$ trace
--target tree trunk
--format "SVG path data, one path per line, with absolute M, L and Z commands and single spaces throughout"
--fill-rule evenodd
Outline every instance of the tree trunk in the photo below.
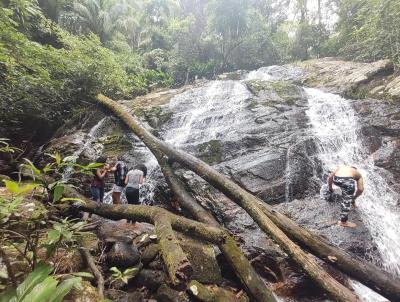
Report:
M 204 302 L 230 302 L 234 301 L 239 302 L 248 302 L 248 298 L 244 295 L 238 297 L 232 292 L 218 287 L 214 287 L 210 288 L 206 286 L 195 280 L 192 280 L 188 285 L 188 290 L 191 294 L 197 301 Z
M 260 205 L 267 216 L 291 238 L 299 243 L 321 259 L 332 264 L 336 268 L 353 278 L 361 282 L 391 301 L 396 302 L 400 302 L 400 279 L 391 275 L 375 265 L 367 261 L 345 251 L 332 244 L 324 238 L 301 227 L 297 223 L 273 209 L 270 205 L 260 202 Z M 334 261 L 329 259 L 330 256 L 336 257 Z
M 161 208 L 146 206 L 127 206 L 115 205 L 115 206 L 96 203 L 86 198 L 74 189 L 69 187 L 65 187 L 64 192 L 65 197 L 75 198 L 84 201 L 78 205 L 80 209 L 92 213 L 108 218 L 117 220 L 122 219 L 131 219 L 154 224 L 158 216 L 162 215 L 168 219 L 171 226 L 175 229 L 190 236 L 196 236 L 201 239 L 217 244 L 225 256 L 228 262 L 231 266 L 242 283 L 248 294 L 257 302 L 276 302 L 274 295 L 255 271 L 248 260 L 237 245 L 235 240 L 229 234 L 226 230 L 219 228 L 219 224 L 212 218 L 207 219 L 202 217 L 201 213 L 205 216 L 212 216 L 199 205 L 196 203 L 202 210 L 202 212 L 197 211 L 200 220 L 205 220 L 205 224 L 172 214 Z M 182 205 L 188 205 L 190 199 L 185 199 Z M 193 198 L 185 191 L 188 198 Z M 178 180 L 174 178 L 169 178 L 176 181 Z M 161 254 L 163 250 L 161 246 Z
M 100 94 L 97 98 L 99 102 L 111 110 L 126 123 L 137 136 L 151 149 L 157 150 L 165 154 L 171 159 L 177 161 L 196 173 L 211 184 L 218 189 L 244 209 L 257 223 L 263 231 L 269 234 L 281 247 L 285 251 L 292 257 L 299 266 L 337 301 L 358 301 L 357 296 L 350 290 L 330 276 L 315 260 L 312 256 L 304 252 L 283 233 L 264 213 L 258 203 L 260 200 L 202 161 L 193 156 L 179 150 L 176 150 L 166 143 L 156 138 L 150 133 L 135 119 L 127 111 L 125 107 L 110 99 Z
M 254 301 L 265 302 L 277 302 L 272 292 L 256 272 L 246 257 L 236 243 L 233 237 L 226 231 L 227 235 L 224 243 L 220 244 L 219 247 L 228 262 L 241 282 L 249 296 L 253 298 Z M 159 162 L 163 173 L 168 184 L 178 200 L 182 208 L 190 212 L 195 219 L 208 225 L 216 227 L 221 227 L 214 217 L 200 205 L 197 202 L 185 189 L 182 183 L 175 176 L 172 169 L 165 159 L 159 159 L 159 155 L 155 155 Z
M 171 222 L 168 214 L 164 213 L 160 213 L 155 216 L 155 228 L 159 243 L 162 258 L 167 270 L 170 279 L 173 285 L 176 286 L 186 283 L 190 278 L 193 272 L 193 269 L 186 255 L 183 251 L 179 244 L 177 239 L 171 226 Z
M 154 225 L 156 220 L 156 215 L 166 215 L 171 223 L 171 227 L 175 230 L 181 232 L 190 236 L 205 240 L 218 245 L 225 241 L 226 233 L 224 230 L 185 218 L 171 213 L 164 209 L 157 207 L 141 205 L 110 205 L 102 203 L 97 203 L 85 197 L 69 186 L 64 188 L 63 196 L 66 197 L 80 200 L 83 202 L 77 202 L 72 206 L 80 210 L 95 214 L 110 219 L 115 220 L 128 219 L 136 221 L 150 223 Z M 71 208 L 71 204 L 65 207 Z

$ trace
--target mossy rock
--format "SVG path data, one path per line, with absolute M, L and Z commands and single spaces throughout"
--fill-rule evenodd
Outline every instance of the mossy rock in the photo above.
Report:
M 111 134 L 111 135 L 104 137 L 100 138 L 97 142 L 103 144 L 104 148 L 104 153 L 108 156 L 116 156 L 120 154 L 124 153 L 130 150 L 131 148 L 131 144 L 124 135 L 120 134 Z
M 170 120 L 173 114 L 173 112 L 168 112 L 161 106 L 153 106 L 151 107 L 139 108 L 135 110 L 135 115 L 136 115 L 143 119 L 147 121 L 151 127 L 155 128 L 159 128 L 161 127 Z
M 252 98 L 247 106 L 248 109 L 253 109 L 257 107 L 258 103 L 256 100 L 253 99 Z
M 201 144 L 196 147 L 198 154 L 199 152 L 199 157 L 207 163 L 211 165 L 213 165 L 222 162 L 223 158 L 223 148 L 222 144 L 220 140 L 211 140 L 211 141 Z
M 249 90 L 256 96 L 261 97 L 263 92 L 272 92 L 276 94 L 286 105 L 294 105 L 296 101 L 302 98 L 302 92 L 300 87 L 290 82 L 286 81 L 269 81 L 255 80 L 251 80 L 245 82 Z M 250 105 L 250 109 L 256 107 L 254 106 L 258 105 L 251 101 Z
M 97 289 L 93 286 L 87 281 L 82 281 L 81 284 L 81 288 L 77 289 L 73 289 L 64 299 L 65 302 L 97 302 L 102 300 L 99 296 Z
M 181 247 L 186 254 L 193 268 L 193 273 L 191 277 L 193 279 L 206 283 L 220 284 L 222 281 L 222 277 L 220 268 L 217 262 L 216 257 L 213 246 L 203 242 L 189 238 L 185 236 L 182 236 L 180 242 Z

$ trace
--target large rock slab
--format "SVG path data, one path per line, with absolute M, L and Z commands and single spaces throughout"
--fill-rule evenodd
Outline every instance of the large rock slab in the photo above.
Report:
M 371 96 L 379 98 L 386 98 L 389 96 L 396 97 L 400 90 L 399 83 L 397 79 L 392 80 L 392 75 L 394 71 L 394 64 L 389 60 L 382 60 L 370 63 L 345 61 L 335 58 L 325 58 L 320 59 L 305 61 L 295 65 L 305 69 L 305 75 L 302 82 L 307 86 L 321 88 L 329 92 L 335 93 L 354 98 L 363 98 L 367 96 Z

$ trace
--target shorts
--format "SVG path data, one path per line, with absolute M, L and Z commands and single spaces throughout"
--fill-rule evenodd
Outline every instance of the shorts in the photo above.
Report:
M 140 204 L 139 199 L 139 189 L 137 188 L 127 187 L 125 193 L 128 203 L 129 204 L 134 204 L 138 205 Z
M 103 202 L 104 194 L 104 187 L 97 187 L 91 186 L 91 191 L 92 199 L 95 201 Z
M 124 187 L 116 185 L 115 183 L 112 189 L 113 194 L 114 192 L 118 193 L 122 193 L 124 189 Z

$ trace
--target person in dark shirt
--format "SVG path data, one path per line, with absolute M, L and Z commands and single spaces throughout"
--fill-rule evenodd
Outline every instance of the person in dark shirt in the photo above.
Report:
M 115 182 L 113 187 L 112 190 L 112 194 L 113 204 L 120 204 L 121 202 L 121 195 L 125 187 L 125 180 L 128 170 L 127 166 L 123 160 L 122 156 L 120 156 L 117 161 L 115 165 L 111 169 L 114 173 Z

